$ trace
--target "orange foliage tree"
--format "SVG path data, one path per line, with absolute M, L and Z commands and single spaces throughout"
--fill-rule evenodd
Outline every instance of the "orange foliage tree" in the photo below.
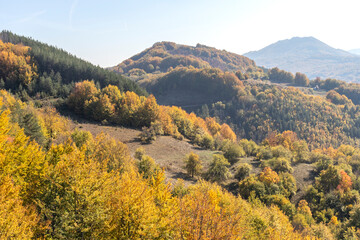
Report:
M 340 170 L 340 176 L 341 174 L 340 181 L 340 182 L 338 186 L 337 185 L 337 190 L 342 191 L 348 191 L 350 190 L 352 186 L 352 182 L 350 177 L 344 170 Z
M 273 183 L 277 183 L 281 180 L 280 179 L 278 175 L 278 174 L 269 167 L 265 167 L 261 173 L 259 175 L 259 180 L 264 183 L 268 185 L 272 184 Z

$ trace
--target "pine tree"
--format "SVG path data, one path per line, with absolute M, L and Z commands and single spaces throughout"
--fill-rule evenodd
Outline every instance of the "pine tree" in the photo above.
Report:
M 20 122 L 20 126 L 24 128 L 24 133 L 32 139 L 36 140 L 40 145 L 44 143 L 46 139 L 45 138 L 42 127 L 40 125 L 36 115 L 32 112 L 31 112 L 24 114 L 22 121 Z

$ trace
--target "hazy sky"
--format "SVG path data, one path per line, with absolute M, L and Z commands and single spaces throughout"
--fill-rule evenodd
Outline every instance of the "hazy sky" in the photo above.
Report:
M 199 43 L 240 54 L 250 51 L 260 49 L 276 41 L 297 36 L 313 36 L 333 47 L 347 50 L 360 47 L 360 0 L 217 0 L 104 0 L 100 1 L 86 0 L 13 0 L 0 0 L 0 31 L 4 29 L 54 45 L 93 63 L 105 67 L 115 65 L 159 41 L 170 41 L 194 46 Z

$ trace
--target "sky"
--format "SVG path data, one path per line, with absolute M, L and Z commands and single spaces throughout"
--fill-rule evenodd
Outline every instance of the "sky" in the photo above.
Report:
M 360 48 L 360 32 L 358 28 L 360 21 L 360 0 L 354 0 L 216 0 L 104 0 L 100 1 L 86 0 L 17 0 L 13 1 L 5 0 L 0 0 L 0 30 L 9 30 L 16 34 L 26 36 L 56 46 L 96 65 L 107 67 L 113 66 L 151 46 L 156 42 L 163 41 L 169 41 L 194 46 L 198 43 L 240 54 L 260 49 L 279 40 L 288 39 L 296 36 L 303 37 L 312 36 L 333 47 L 346 50 Z

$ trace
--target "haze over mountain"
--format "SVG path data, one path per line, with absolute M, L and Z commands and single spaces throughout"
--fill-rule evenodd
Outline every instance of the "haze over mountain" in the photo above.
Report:
M 249 52 L 243 55 L 254 60 L 257 65 L 269 68 L 276 67 L 295 73 L 300 72 L 307 74 L 310 79 L 318 77 L 325 78 L 334 78 L 344 80 L 350 82 L 360 82 L 360 56 L 348 52 L 343 50 L 333 48 L 313 37 L 293 37 L 295 38 L 278 41 L 258 51 Z
M 355 54 L 360 55 L 360 48 L 358 49 L 352 49 L 347 52 L 349 52 L 353 54 Z

